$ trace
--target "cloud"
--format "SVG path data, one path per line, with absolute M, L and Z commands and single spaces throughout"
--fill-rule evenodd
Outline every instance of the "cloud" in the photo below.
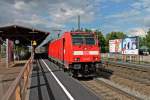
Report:
M 150 12 L 150 5 L 149 7 L 150 3 L 150 0 L 139 0 L 137 1 L 132 4 L 131 3 L 131 7 L 133 7 L 135 9 L 143 11 L 147 11 Z
M 150 27 L 150 14 L 149 16 L 150 10 L 150 1 L 148 0 L 136 0 L 133 2 L 127 2 L 130 0 L 108 0 L 96 0 L 0 0 L 0 14 L 1 12 L 0 19 L 0 26 L 4 25 L 13 24 L 17 24 L 22 25 L 29 26 L 46 30 L 59 29 L 64 29 L 64 28 L 68 29 L 71 27 L 75 27 L 77 22 L 77 16 L 80 15 L 81 19 L 81 24 L 82 24 L 86 27 L 100 27 L 95 25 L 98 25 L 103 26 L 105 31 L 110 30 L 108 31 L 118 30 L 122 31 L 129 29 L 133 27 L 139 27 L 141 26 L 146 27 Z M 120 8 L 120 10 L 116 10 L 115 5 Z M 111 12 L 107 11 L 111 8 Z M 114 5 L 112 6 L 109 5 Z M 103 6 L 108 6 L 106 7 Z
M 76 1 L 72 2 L 60 3 L 51 5 L 51 7 L 49 9 L 49 16 L 51 16 L 52 20 L 53 18 L 52 23 L 62 24 L 69 23 L 73 23 L 77 22 L 77 16 L 80 15 L 81 17 L 81 22 L 85 22 L 84 23 L 88 22 L 92 22 L 95 18 L 94 14 L 95 14 L 94 10 L 94 6 L 88 5 L 87 3 L 87 5 L 82 2 L 78 2 L 80 1 L 78 0 L 75 2 Z M 85 1 L 87 0 L 82 0 Z
M 144 24 L 146 27 L 150 27 L 150 16 L 146 16 L 144 19 Z
M 126 11 L 114 14 L 111 15 L 106 17 L 107 18 L 126 18 L 136 16 L 140 14 L 140 11 L 133 9 L 129 11 Z
M 27 3 L 26 5 L 24 1 L 19 1 L 15 3 L 14 7 L 18 10 L 22 10 L 24 8 L 28 8 L 27 5 Z
M 0 11 L 0 12 L 4 12 L 4 11 L 6 12 L 2 14 L 4 15 L 0 15 L 0 23 L 2 24 L 15 23 L 19 23 L 24 25 L 37 26 L 41 25 L 42 26 L 46 28 L 55 27 L 65 27 L 65 24 L 70 23 L 75 23 L 77 19 L 77 16 L 80 15 L 83 23 L 92 22 L 95 18 L 94 14 L 96 13 L 95 6 L 100 0 L 94 0 L 96 1 L 88 0 L 81 0 L 83 1 L 77 0 L 36 0 L 1 0 L 0 3 L 2 5 Z
M 133 36 L 140 36 L 144 37 L 147 33 L 147 31 L 145 29 L 141 28 L 132 28 L 134 29 L 130 29 L 128 35 Z

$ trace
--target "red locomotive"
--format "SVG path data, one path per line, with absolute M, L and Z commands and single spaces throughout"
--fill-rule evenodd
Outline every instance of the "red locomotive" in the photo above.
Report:
M 68 69 L 72 72 L 75 77 L 84 77 L 95 76 L 96 69 L 101 60 L 100 53 L 100 49 L 98 45 L 98 41 L 96 38 L 95 34 L 90 32 L 65 32 L 61 37 L 49 43 L 48 55 L 50 59 L 51 59 L 60 63 L 64 65 L 64 67 L 63 68 L 68 70 Z

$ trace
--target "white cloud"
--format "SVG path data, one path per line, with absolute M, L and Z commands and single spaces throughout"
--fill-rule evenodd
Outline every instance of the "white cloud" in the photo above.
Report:
M 14 6 L 17 10 L 22 10 L 23 8 L 27 8 L 27 6 L 24 1 L 19 1 L 15 3 Z
M 106 17 L 107 18 L 126 18 L 135 16 L 140 14 L 140 11 L 132 9 L 133 10 L 127 11 L 126 11 L 114 14 L 111 15 Z
M 51 7 L 49 9 L 49 16 L 51 17 L 52 21 L 51 23 L 54 25 L 57 25 L 62 26 L 66 23 L 76 23 L 77 21 L 77 17 L 79 14 L 81 18 L 81 22 L 85 23 L 88 22 L 92 22 L 95 18 L 94 13 L 95 15 L 94 8 L 92 5 L 87 6 L 84 2 L 84 4 L 82 4 L 83 2 L 80 3 L 79 0 L 75 1 L 77 2 L 74 1 L 73 3 L 71 2 L 67 2 L 56 4 L 51 5 Z M 79 3 L 78 4 L 78 5 L 75 4 Z M 82 0 L 84 1 L 86 0 Z
M 133 36 L 140 36 L 144 37 L 147 33 L 147 31 L 145 29 L 141 28 L 132 28 L 134 29 L 130 29 L 128 35 Z
M 5 22 L 3 23 L 19 23 L 25 25 L 36 25 L 34 26 L 40 25 L 43 27 L 64 27 L 66 23 L 72 23 L 76 22 L 77 18 L 77 14 L 81 16 L 81 22 L 83 22 L 84 23 L 93 21 L 95 18 L 94 14 L 95 16 L 96 10 L 95 5 L 96 5 L 102 0 L 94 0 L 96 1 L 90 0 L 53 0 L 55 1 L 47 0 L 41 0 L 43 1 L 37 0 L 9 0 L 2 0 L 1 2 L 0 0 L 0 4 L 2 3 L 6 6 L 1 6 L 0 13 L 4 7 L 5 12 L 3 15 L 0 15 L 0 24 L 3 21 Z M 7 21 L 1 20 L 2 18 L 2 16 Z M 4 16 L 8 16 L 9 14 L 9 17 L 8 18 Z M 13 11 L 13 15 L 12 13 Z
M 149 7 L 150 3 L 150 0 L 139 0 L 137 1 L 132 4 L 131 3 L 131 7 L 135 8 L 133 9 L 141 10 L 143 13 L 143 11 L 147 11 L 150 12 L 150 5 Z
M 33 16 L 32 14 L 31 20 L 31 24 L 36 24 L 34 25 L 39 24 L 46 24 L 48 21 L 44 19 L 43 19 L 38 16 L 34 14 Z
M 81 17 L 81 25 L 82 23 L 86 26 L 87 23 L 90 27 L 96 27 L 99 23 L 103 26 L 105 30 L 111 30 L 109 31 L 128 29 L 127 23 L 131 28 L 130 24 L 133 24 L 138 26 L 134 26 L 136 27 L 140 27 L 138 25 L 140 25 L 144 27 L 150 27 L 150 13 L 147 12 L 150 12 L 150 0 L 138 0 L 134 2 L 130 6 L 128 10 L 124 9 L 123 11 L 117 12 L 112 10 L 111 12 L 107 12 L 104 10 L 101 14 L 101 10 L 105 9 L 102 7 L 107 6 L 107 9 L 109 5 L 110 4 L 107 5 L 107 2 L 112 2 L 109 4 L 124 3 L 125 6 L 126 0 L 74 0 L 0 0 L 0 14 L 1 12 L 0 19 L 0 25 L 12 24 L 16 24 L 28 26 L 33 26 L 39 28 L 45 29 L 60 28 L 66 28 L 66 24 L 72 25 L 69 27 L 75 27 L 73 26 L 72 24 L 73 22 L 76 27 L 77 20 L 77 16 L 80 15 Z M 104 13 L 108 13 L 105 15 L 100 15 Z M 106 5 L 101 5 L 101 4 L 105 4 Z

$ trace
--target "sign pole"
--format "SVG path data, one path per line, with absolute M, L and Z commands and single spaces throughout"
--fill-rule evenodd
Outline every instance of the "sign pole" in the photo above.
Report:
M 8 46 L 9 42 L 8 44 L 8 39 L 6 39 L 6 68 L 8 68 L 8 61 L 9 57 L 8 57 L 9 55 L 8 52 L 9 54 L 8 50 L 9 52 L 8 48 L 9 50 Z

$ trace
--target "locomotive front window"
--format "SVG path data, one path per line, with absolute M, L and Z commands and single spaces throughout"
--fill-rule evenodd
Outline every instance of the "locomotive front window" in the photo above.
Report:
M 93 34 L 72 34 L 72 41 L 74 45 L 80 45 L 84 44 L 89 45 L 95 45 L 95 39 Z
M 85 40 L 86 44 L 90 45 L 94 45 L 95 43 L 95 39 L 93 38 L 85 38 Z
M 78 45 L 84 44 L 83 43 L 83 39 L 79 38 L 73 38 L 73 44 Z

